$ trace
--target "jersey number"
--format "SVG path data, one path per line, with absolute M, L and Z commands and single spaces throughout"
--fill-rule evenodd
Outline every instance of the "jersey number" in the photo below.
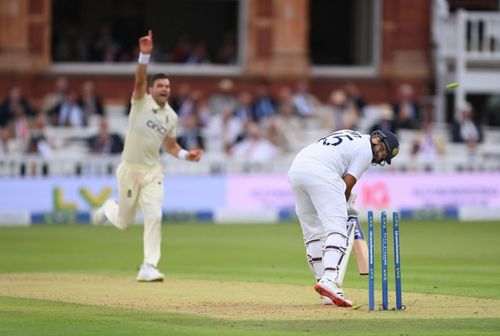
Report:
M 347 130 L 343 130 L 345 131 L 338 131 L 331 134 L 327 136 L 321 138 L 316 142 L 322 142 L 323 145 L 330 146 L 336 146 L 342 143 L 344 139 L 348 139 L 350 141 L 354 140 L 354 138 L 360 138 L 362 137 L 360 133 L 355 131 Z

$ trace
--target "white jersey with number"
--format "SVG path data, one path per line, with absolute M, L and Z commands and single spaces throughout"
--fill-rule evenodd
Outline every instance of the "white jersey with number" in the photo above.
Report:
M 358 132 L 350 130 L 342 130 L 333 133 L 320 139 L 316 142 L 306 147 L 298 153 L 290 169 L 290 170 L 307 172 L 312 175 L 321 175 L 334 173 L 340 176 L 347 174 L 354 176 L 358 180 L 369 167 L 373 158 L 369 135 L 363 135 Z
M 159 165 L 159 152 L 165 136 L 175 138 L 178 117 L 173 109 L 167 104 L 162 108 L 157 104 L 151 96 L 146 94 L 143 98 L 136 100 L 132 99 L 128 126 L 122 158 L 124 162 L 136 165 L 151 166 Z

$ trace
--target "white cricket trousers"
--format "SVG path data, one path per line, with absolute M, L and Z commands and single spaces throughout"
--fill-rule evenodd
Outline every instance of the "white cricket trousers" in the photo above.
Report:
M 163 171 L 160 165 L 152 167 L 137 165 L 121 162 L 118 166 L 116 174 L 117 178 L 119 195 L 118 205 L 111 203 L 104 211 L 107 218 L 115 226 L 120 229 L 125 229 L 134 224 L 136 214 L 137 206 L 141 208 L 143 214 L 144 226 L 143 245 L 144 243 L 144 262 L 157 267 L 161 254 L 161 236 L 162 206 L 164 197 L 163 182 Z
M 308 262 L 317 282 L 324 276 L 335 281 L 339 273 L 340 266 L 347 247 L 347 207 L 345 199 L 345 181 L 333 173 L 323 176 L 311 174 L 311 171 L 297 170 L 293 164 L 288 173 L 288 179 L 294 194 L 296 205 L 296 212 L 302 229 Z
M 336 232 L 346 235 L 347 231 L 346 225 L 347 219 L 347 207 L 345 197 L 345 183 L 341 177 L 334 174 L 327 176 L 317 176 L 305 171 L 290 170 L 288 173 L 288 179 L 294 193 L 296 205 L 296 212 L 301 225 L 305 241 L 320 238 L 331 233 Z

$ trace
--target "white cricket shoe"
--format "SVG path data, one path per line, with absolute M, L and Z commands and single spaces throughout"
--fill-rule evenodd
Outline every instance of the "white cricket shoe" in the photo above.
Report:
M 334 304 L 332 300 L 328 297 L 324 296 L 319 297 L 321 298 L 323 306 L 324 305 L 332 305 Z
M 92 218 L 91 216 L 92 224 L 97 226 L 104 225 L 108 220 L 106 216 L 105 217 L 105 212 L 104 210 L 107 206 L 109 203 L 113 203 L 114 201 L 108 198 L 102 206 L 92 212 Z
M 314 287 L 314 288 L 319 295 L 329 298 L 334 304 L 340 307 L 352 307 L 352 301 L 345 298 L 343 289 L 339 287 L 335 282 L 327 278 L 323 277 Z
M 138 274 L 136 280 L 140 282 L 156 282 L 163 281 L 165 277 L 158 269 L 151 265 L 147 264 L 143 264 L 140 269 Z

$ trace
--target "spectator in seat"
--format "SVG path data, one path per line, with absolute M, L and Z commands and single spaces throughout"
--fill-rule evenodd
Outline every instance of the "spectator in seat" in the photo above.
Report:
M 248 123 L 247 128 L 246 137 L 240 142 L 235 145 L 232 150 L 232 156 L 237 160 L 241 162 L 256 163 L 263 163 L 268 162 L 277 157 L 281 152 L 280 148 L 279 148 L 274 145 L 262 135 L 262 132 L 258 124 L 254 123 Z
M 185 101 L 189 99 L 190 94 L 191 90 L 190 85 L 187 83 L 181 83 L 176 87 L 178 87 L 174 94 L 171 96 L 170 101 L 170 105 L 174 110 L 175 111 L 180 111 L 182 105 Z
M 394 119 L 394 114 L 391 106 L 387 104 L 379 105 L 378 112 L 379 110 L 379 119 L 375 123 L 370 129 L 370 134 L 376 130 L 380 130 L 384 132 L 390 131 L 395 134 L 397 133 L 397 125 Z
M 41 115 L 36 118 L 34 126 L 30 131 L 30 136 L 27 147 L 26 152 L 29 154 L 35 154 L 40 155 L 44 157 L 50 157 L 53 152 L 53 146 L 51 141 L 48 137 L 45 132 L 46 123 L 45 116 Z
M 342 90 L 334 90 L 330 96 L 330 103 L 328 108 L 330 112 L 329 119 L 330 128 L 334 131 L 344 129 L 356 129 L 357 121 L 358 123 L 359 113 L 354 105 L 348 104 L 347 99 L 346 93 Z
M 99 126 L 99 133 L 93 136 L 88 139 L 88 146 L 91 153 L 107 155 L 108 154 L 118 154 L 122 152 L 124 144 L 123 140 L 121 136 L 115 133 L 110 133 L 108 122 L 106 118 L 101 118 Z
M 262 83 L 257 86 L 256 92 L 256 96 L 253 105 L 253 121 L 259 124 L 265 123 L 266 119 L 275 116 L 277 112 L 276 105 L 277 105 L 274 99 L 271 95 L 269 85 L 266 83 Z
M 399 88 L 399 99 L 393 105 L 393 109 L 396 120 L 399 128 L 410 129 L 418 129 L 419 127 L 421 115 L 421 110 L 420 106 L 416 101 L 414 95 L 414 88 L 409 84 L 402 84 Z
M 293 95 L 293 100 L 294 106 L 299 116 L 306 118 L 312 118 L 317 116 L 317 109 L 319 105 L 319 100 L 315 96 L 310 93 L 309 88 L 309 83 L 305 80 L 300 80 L 296 82 L 295 91 Z
M 50 114 L 56 107 L 61 105 L 66 98 L 68 91 L 68 81 L 66 77 L 58 77 L 55 81 L 55 87 L 54 91 L 45 95 L 43 101 L 41 110 L 43 114 Z
M 10 134 L 9 129 L 4 127 L 0 127 L 0 158 L 4 158 L 8 157 L 11 153 L 10 138 L 11 138 Z
M 354 83 L 347 83 L 344 87 L 344 91 L 345 91 L 348 104 L 352 104 L 356 108 L 360 115 L 361 116 L 363 115 L 363 111 L 365 106 L 366 106 L 366 102 L 359 89 Z
M 209 103 L 209 107 L 212 115 L 219 115 L 228 109 L 234 109 L 237 103 L 234 93 L 234 83 L 231 79 L 225 78 L 218 82 L 217 92 L 213 94 L 210 98 Z
M 4 101 L 0 105 L 0 127 L 7 127 L 9 123 L 13 120 L 16 114 L 21 114 L 29 118 L 36 116 L 37 112 L 32 106 L 27 99 L 22 94 L 21 88 L 18 86 L 14 86 L 9 89 L 7 96 Z
M 202 137 L 200 126 L 199 128 L 198 116 L 189 114 L 185 116 L 182 120 L 182 130 L 181 135 L 177 137 L 177 141 L 179 145 L 187 150 L 196 149 L 205 149 L 203 135 Z
M 51 119 L 51 124 L 55 126 L 61 126 L 82 127 L 87 125 L 88 121 L 81 106 L 78 104 L 78 100 L 77 95 L 75 91 L 69 91 L 64 101 L 55 107 L 50 111 L 48 113 Z
M 78 101 L 78 103 L 83 111 L 84 119 L 87 120 L 93 116 L 97 116 L 104 117 L 105 115 L 105 111 L 100 97 L 96 96 L 94 82 L 90 81 L 85 81 L 82 86 L 82 94 Z
M 275 127 L 275 137 L 270 136 L 270 139 L 274 144 L 283 149 L 283 151 L 288 153 L 296 151 L 301 145 L 304 140 L 303 127 L 303 120 L 296 114 L 296 110 L 292 101 L 290 100 L 285 100 L 280 103 L 277 117 L 273 119 L 273 123 L 270 124 L 272 131 Z
M 433 130 L 430 118 L 426 118 L 422 125 L 420 130 L 413 141 L 410 154 L 415 160 L 417 162 L 425 164 L 425 169 L 429 171 L 432 170 L 432 166 L 435 162 L 446 154 L 444 139 L 435 134 Z
M 477 147 L 478 143 L 482 142 L 483 138 L 483 134 L 481 126 L 476 122 L 474 120 L 474 110 L 472 105 L 468 102 L 464 102 L 460 107 L 461 113 L 461 119 L 454 121 L 452 128 L 452 141 L 458 143 L 465 143 L 470 151 L 474 151 Z

